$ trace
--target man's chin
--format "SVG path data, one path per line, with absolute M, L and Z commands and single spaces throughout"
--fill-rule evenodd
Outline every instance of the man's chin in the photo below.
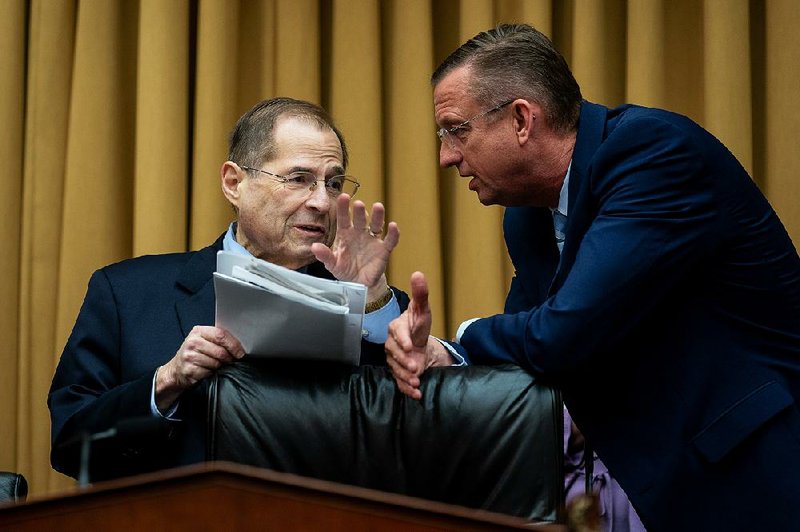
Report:
M 285 246 L 284 251 L 283 258 L 285 262 L 295 265 L 292 269 L 297 269 L 298 267 L 305 266 L 317 260 L 312 251 L 312 244 L 316 243 L 316 239 L 293 239 L 290 245 Z
M 493 205 L 498 203 L 496 195 L 491 191 L 484 187 L 476 188 L 475 192 L 477 196 L 480 203 L 486 206 Z
M 483 186 L 477 186 L 479 187 L 471 188 L 476 194 L 480 203 L 485 206 L 498 205 L 506 207 L 522 205 L 526 205 L 525 198 L 519 197 L 507 193 L 503 194 L 501 191 Z
M 310 250 L 310 245 L 307 250 L 299 251 L 295 254 L 291 258 L 288 262 L 291 264 L 290 269 L 298 270 L 307 266 L 317 261 L 316 257 L 314 255 Z

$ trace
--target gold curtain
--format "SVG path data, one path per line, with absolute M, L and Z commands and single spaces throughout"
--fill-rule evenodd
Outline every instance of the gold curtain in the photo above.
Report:
M 462 319 L 499 312 L 512 273 L 502 241 L 502 208 L 483 208 L 453 170 L 439 171 L 429 75 L 434 67 L 463 40 L 499 22 L 530 22 L 550 35 L 571 64 L 587 98 L 611 106 L 627 101 L 668 108 L 691 116 L 724 141 L 739 158 L 774 205 L 796 243 L 800 240 L 800 164 L 793 145 L 800 136 L 800 114 L 792 111 L 800 86 L 799 4 L 792 0 L 159 0 L 0 0 L 0 155 L 8 164 L 2 178 L 0 242 L 5 250 L 0 259 L 0 334 L 7 344 L 0 354 L 0 415 L 6 434 L 0 441 L 0 469 L 23 472 L 37 495 L 65 488 L 72 483 L 49 467 L 49 418 L 45 402 L 53 370 L 80 307 L 89 275 L 97 267 L 136 255 L 193 249 L 206 245 L 223 231 L 233 214 L 220 193 L 218 170 L 226 155 L 226 137 L 236 118 L 258 100 L 282 94 L 316 101 L 330 110 L 348 139 L 352 154 L 351 172 L 364 182 L 360 196 L 365 202 L 385 201 L 390 219 L 398 221 L 403 236 L 390 265 L 390 282 L 404 288 L 412 271 L 423 270 L 431 283 L 436 335 L 451 336 Z

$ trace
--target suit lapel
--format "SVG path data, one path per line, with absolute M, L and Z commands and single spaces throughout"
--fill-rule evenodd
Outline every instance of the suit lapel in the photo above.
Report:
M 562 285 L 574 262 L 583 237 L 595 216 L 594 207 L 591 202 L 588 179 L 592 158 L 602 142 L 605 131 L 608 109 L 602 106 L 583 101 L 582 105 L 577 137 L 570 172 L 568 195 L 568 216 L 565 231 L 565 241 L 556 273 L 548 294 L 553 295 Z
M 552 282 L 558 260 L 558 251 L 555 243 L 552 216 L 550 210 L 546 208 L 524 207 L 510 207 L 505 210 L 504 221 L 504 230 L 507 249 L 517 272 L 524 272 L 524 279 L 520 276 L 521 285 L 530 305 L 540 305 L 546 298 L 548 289 Z
M 176 281 L 179 288 L 188 295 L 184 298 L 178 300 L 175 306 L 182 332 L 186 337 L 195 325 L 213 325 L 215 320 L 215 293 L 213 283 L 213 273 L 216 268 L 216 252 L 222 249 L 222 236 L 215 243 L 194 253 L 184 266 Z

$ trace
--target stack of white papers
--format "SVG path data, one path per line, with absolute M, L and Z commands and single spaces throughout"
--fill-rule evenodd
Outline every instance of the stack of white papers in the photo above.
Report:
M 214 274 L 216 298 L 216 326 L 224 328 L 238 338 L 247 354 L 251 356 L 327 360 L 345 362 L 355 365 L 359 364 L 363 317 L 366 301 L 366 287 L 362 284 L 322 279 L 304 274 L 254 258 L 220 250 L 217 256 L 217 270 Z

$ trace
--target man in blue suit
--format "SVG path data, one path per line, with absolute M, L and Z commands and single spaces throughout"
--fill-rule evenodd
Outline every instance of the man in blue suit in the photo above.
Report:
M 583 434 L 625 490 L 649 530 L 791 530 L 800 524 L 800 258 L 778 217 L 733 155 L 715 138 L 687 118 L 669 112 L 627 105 L 613 110 L 584 101 L 567 64 L 546 37 L 526 25 L 504 25 L 476 36 L 450 55 L 433 75 L 435 114 L 441 140 L 440 164 L 457 168 L 482 203 L 507 205 L 504 223 L 506 243 L 516 271 L 503 314 L 463 324 L 451 349 L 429 336 L 431 318 L 424 275 L 412 275 L 412 304 L 390 327 L 386 356 L 401 390 L 419 399 L 419 377 L 427 366 L 450 364 L 455 351 L 473 363 L 514 362 L 563 390 L 566 406 Z
M 400 236 L 396 223 L 389 223 L 383 239 L 385 211 L 377 202 L 368 218 L 363 202 L 354 201 L 352 220 L 349 213 L 350 199 L 359 184 L 344 173 L 348 162 L 345 141 L 325 111 L 312 103 L 279 97 L 259 103 L 240 118 L 231 134 L 228 160 L 221 167 L 221 187 L 238 218 L 212 245 L 195 252 L 140 257 L 102 268 L 92 275 L 81 311 L 57 367 L 48 399 L 52 424 L 52 467 L 74 477 L 79 471 L 78 444 L 82 434 L 101 434 L 116 427 L 118 438 L 97 442 L 92 457 L 92 479 L 103 479 L 201 461 L 205 458 L 206 379 L 218 369 L 246 355 L 238 340 L 226 331 L 214 326 L 215 298 L 212 275 L 216 268 L 216 253 L 221 250 L 250 255 L 309 275 L 363 283 L 369 290 L 361 363 L 384 363 L 383 348 L 388 322 L 406 308 L 407 296 L 388 287 L 384 273 L 388 259 Z M 165 430 L 143 437 L 141 431 L 124 429 L 147 427 L 150 420 L 164 420 Z

